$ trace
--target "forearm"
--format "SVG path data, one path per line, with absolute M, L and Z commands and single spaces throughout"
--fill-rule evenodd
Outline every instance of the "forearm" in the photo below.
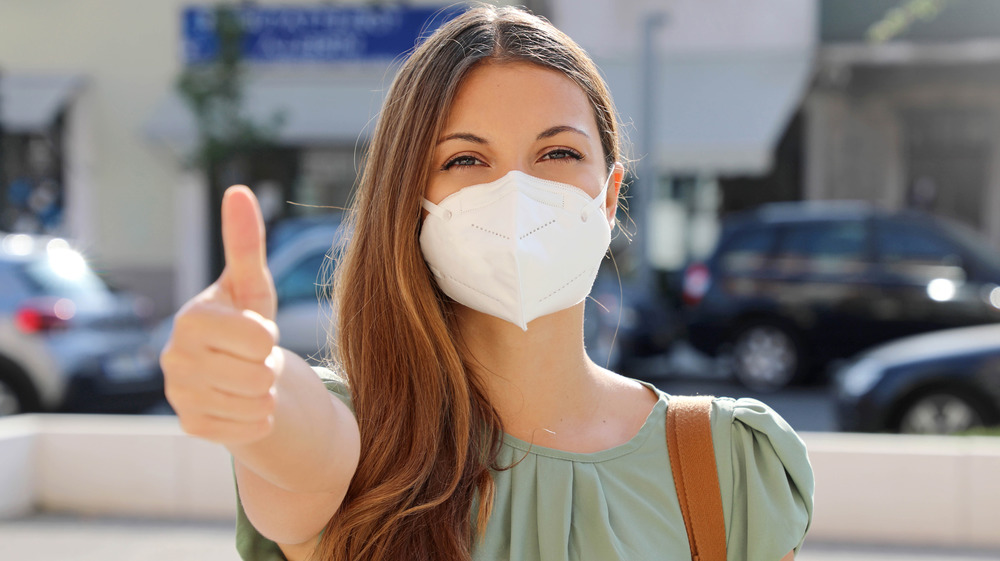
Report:
M 324 493 L 337 492 L 349 482 L 357 466 L 360 442 L 356 420 L 348 407 L 330 394 L 310 366 L 301 357 L 282 349 L 271 357 L 278 362 L 276 368 L 274 424 L 271 432 L 264 438 L 253 443 L 227 446 L 238 468 L 245 468 L 272 485 L 293 493 Z
M 285 490 L 270 483 L 240 464 L 236 464 L 235 471 L 241 503 L 248 520 L 261 535 L 281 545 L 288 559 L 292 560 L 291 551 L 310 552 L 316 545 L 318 536 L 339 507 L 346 492 L 347 481 L 340 490 L 317 493 L 297 493 Z M 299 555 L 300 559 L 306 559 L 309 555 Z

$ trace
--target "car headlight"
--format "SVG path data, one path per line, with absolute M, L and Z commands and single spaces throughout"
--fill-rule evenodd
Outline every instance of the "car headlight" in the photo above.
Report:
M 852 365 L 842 372 L 838 378 L 838 388 L 842 395 L 853 397 L 857 397 L 866 393 L 872 389 L 882 376 L 883 370 L 879 362 L 871 359 L 862 359 Z

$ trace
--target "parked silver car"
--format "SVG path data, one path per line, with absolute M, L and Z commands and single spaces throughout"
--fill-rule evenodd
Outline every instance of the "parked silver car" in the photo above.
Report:
M 163 397 L 163 384 L 146 326 L 149 306 L 144 300 L 112 290 L 90 266 L 85 258 L 65 240 L 51 237 L 0 233 L 0 416 L 32 411 L 138 412 Z
M 309 219 L 293 219 L 286 222 L 272 233 L 269 251 L 268 265 L 272 273 L 278 298 L 278 305 L 275 321 L 279 330 L 282 346 L 314 363 L 320 363 L 326 350 L 329 332 L 333 324 L 333 310 L 330 298 L 330 283 L 334 265 L 332 251 L 340 236 L 340 221 L 335 217 L 323 216 Z
M 288 219 L 279 223 L 268 232 L 268 264 L 276 288 L 278 303 L 275 321 L 279 329 L 281 345 L 315 364 L 321 362 L 327 347 L 328 330 L 332 328 L 333 314 L 328 289 L 333 267 L 331 252 L 340 235 L 338 216 L 326 216 Z M 173 316 L 158 324 L 154 331 L 153 344 L 159 354 L 166 345 L 173 326 Z

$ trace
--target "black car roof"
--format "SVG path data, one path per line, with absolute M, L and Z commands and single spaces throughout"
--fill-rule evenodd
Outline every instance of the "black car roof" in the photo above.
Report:
M 862 219 L 878 214 L 886 214 L 882 209 L 864 201 L 806 201 L 771 203 L 762 205 L 751 213 L 760 221 L 769 222 L 799 222 L 816 220 L 839 219 Z
M 828 220 L 861 220 L 877 216 L 894 216 L 908 214 L 904 212 L 891 213 L 869 202 L 849 200 L 839 201 L 827 201 L 802 201 L 771 203 L 764 204 L 754 209 L 743 211 L 726 216 L 723 222 L 724 235 L 754 225 L 796 224 Z

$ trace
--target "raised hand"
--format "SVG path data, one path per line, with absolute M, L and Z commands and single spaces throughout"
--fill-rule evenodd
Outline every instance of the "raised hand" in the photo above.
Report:
M 234 186 L 226 191 L 222 204 L 222 229 L 225 252 L 225 268 L 217 281 L 184 305 L 176 315 L 172 335 L 160 358 L 164 374 L 166 395 L 186 433 L 226 445 L 250 444 L 267 436 L 273 428 L 275 403 L 274 390 L 283 357 L 278 345 L 278 331 L 275 323 L 276 295 L 273 281 L 266 262 L 264 224 L 257 200 L 246 186 Z

